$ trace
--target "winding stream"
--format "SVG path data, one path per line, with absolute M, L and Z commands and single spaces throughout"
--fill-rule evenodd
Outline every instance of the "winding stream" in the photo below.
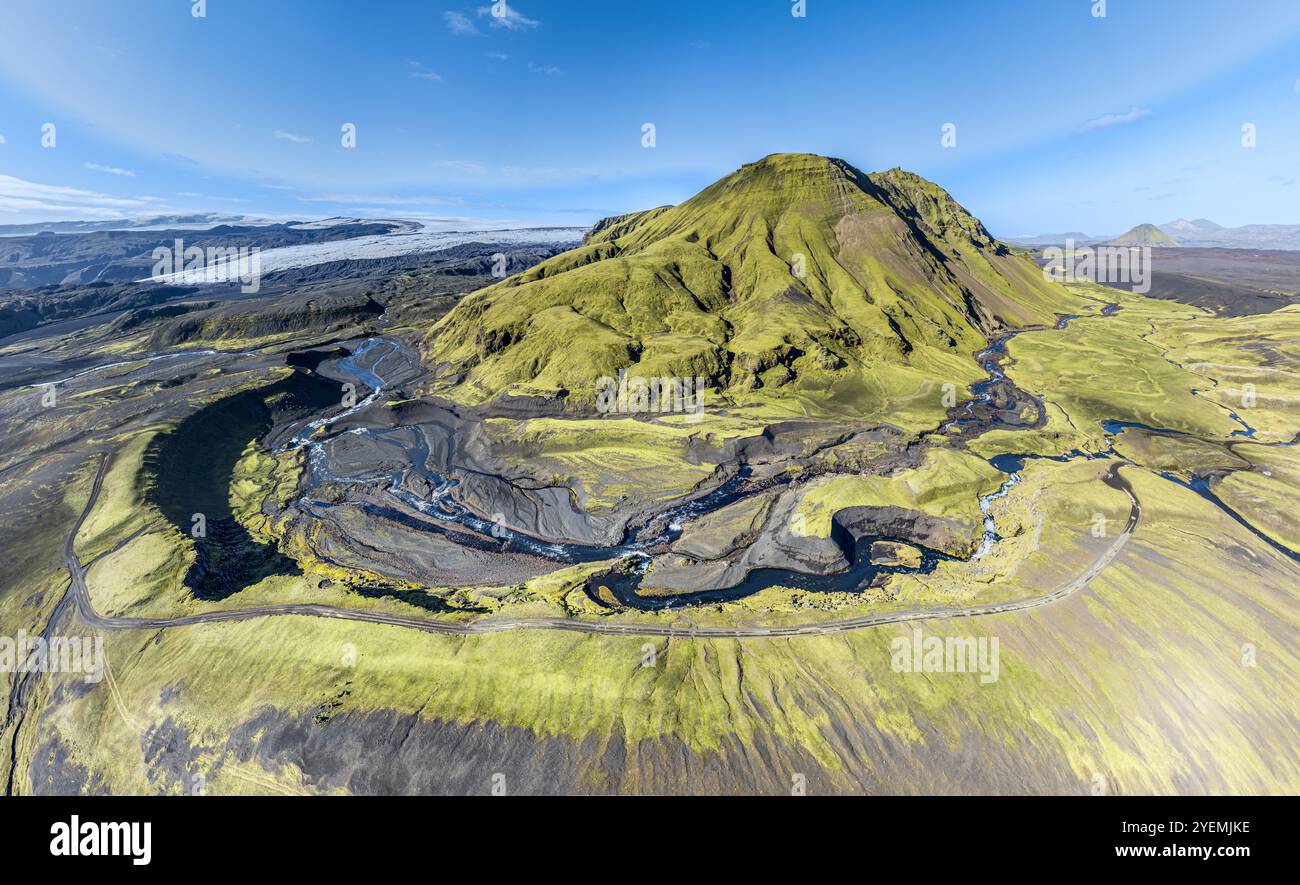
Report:
M 430 469 L 428 442 L 417 432 L 417 444 L 405 447 L 409 465 L 389 474 L 387 494 L 433 521 L 422 521 L 401 510 L 367 502 L 307 502 L 314 507 L 355 506 L 424 531 L 442 532 L 465 546 L 500 552 L 515 552 L 567 564 L 619 560 L 613 571 L 590 578 L 585 591 L 596 603 L 605 604 L 596 591 L 603 585 L 622 606 L 642 610 L 662 610 L 738 599 L 778 585 L 816 592 L 859 592 L 884 573 L 930 574 L 940 561 L 956 559 L 907 539 L 871 535 L 855 538 L 835 525 L 832 536 L 852 565 L 836 574 L 818 575 L 785 568 L 757 567 L 732 587 L 660 596 L 642 595 L 639 590 L 655 548 L 666 548 L 680 537 L 685 524 L 759 492 L 790 484 L 789 477 L 755 484 L 746 465 L 713 491 L 664 511 L 638 525 L 628 527 L 620 544 L 592 545 L 537 538 L 482 518 L 455 499 L 456 480 Z M 952 439 L 970 440 L 991 429 L 1031 430 L 1045 425 L 1046 413 L 1041 401 L 1019 389 L 1001 368 L 1008 342 L 1025 329 L 1001 334 L 974 356 L 989 377 L 970 385 L 971 396 L 940 429 Z M 337 365 L 337 370 L 369 388 L 370 395 L 336 415 L 311 421 L 293 436 L 291 445 L 309 448 L 311 469 L 307 492 L 326 482 L 374 482 L 332 475 L 323 446 L 328 440 L 311 440 L 315 432 L 371 405 L 385 388 L 379 364 L 401 347 L 394 341 L 371 337 Z M 1099 453 L 1076 451 L 1064 455 L 1006 454 L 989 459 L 991 464 L 1008 476 L 996 491 L 979 497 L 984 533 L 971 559 L 983 559 L 1001 539 L 992 511 L 994 502 L 1007 496 L 1021 480 L 1020 472 L 1027 460 L 1065 461 L 1117 457 L 1113 449 Z M 882 565 L 871 562 L 871 546 L 877 541 L 899 541 L 921 550 L 919 566 Z M 1193 477 L 1189 484 L 1167 473 L 1164 477 L 1194 490 L 1279 551 L 1300 562 L 1300 555 L 1259 531 L 1210 492 L 1207 481 Z M 1158 433 L 1181 433 L 1124 421 L 1105 421 L 1102 429 L 1114 436 L 1131 427 Z M 409 471 L 423 478 L 433 490 L 425 499 L 402 487 Z M 1256 431 L 1234 413 L 1233 418 L 1243 426 L 1233 436 L 1252 439 Z M 363 366 L 361 358 L 386 345 L 388 351 Z M 388 434 L 389 429 L 355 428 L 347 433 Z M 1053 328 L 1064 331 L 1075 316 L 1062 316 Z M 1031 405 L 1037 413 L 1033 421 L 1024 418 Z M 1118 309 L 1109 305 L 1102 315 L 1110 316 Z

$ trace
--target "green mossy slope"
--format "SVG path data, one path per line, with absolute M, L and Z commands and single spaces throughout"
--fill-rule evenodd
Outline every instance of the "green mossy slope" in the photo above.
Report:
M 1013 255 L 940 187 L 900 169 L 868 175 L 839 160 L 806 154 L 777 154 L 741 168 L 682 204 L 604 220 L 582 246 L 470 296 L 428 333 L 424 349 L 429 363 L 444 366 L 439 393 L 478 403 L 503 395 L 565 396 L 579 406 L 592 404 L 601 376 L 698 376 L 734 406 L 816 391 L 827 412 L 879 413 L 937 378 L 959 382 L 975 377 L 969 356 L 998 328 L 1047 322 L 1080 306 L 1081 299 L 1047 280 L 1029 260 Z

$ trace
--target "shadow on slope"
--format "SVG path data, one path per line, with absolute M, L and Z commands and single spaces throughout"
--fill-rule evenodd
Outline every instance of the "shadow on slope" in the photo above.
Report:
M 207 536 L 193 539 L 197 556 L 183 581 L 197 599 L 221 600 L 271 575 L 300 575 L 298 565 L 273 545 L 257 542 L 235 518 L 230 506 L 230 488 L 235 468 L 249 443 L 268 434 L 275 422 L 298 414 L 317 411 L 338 402 L 339 387 L 315 375 L 297 371 L 280 381 L 217 400 L 186 418 L 175 430 L 158 436 L 147 451 L 143 468 L 148 477 L 149 498 L 181 533 L 190 537 L 196 513 L 204 515 Z

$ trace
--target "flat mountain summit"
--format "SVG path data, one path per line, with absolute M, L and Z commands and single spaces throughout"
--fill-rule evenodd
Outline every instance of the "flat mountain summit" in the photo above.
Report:
M 593 227 L 582 245 L 466 298 L 429 332 L 424 343 L 425 360 L 440 368 L 440 393 L 478 403 L 503 395 L 563 397 L 577 404 L 592 402 L 597 378 L 616 375 L 700 377 L 733 402 L 780 392 L 856 408 L 880 406 L 934 381 L 963 380 L 977 371 L 971 357 L 997 329 L 1050 321 L 1078 304 L 1073 295 L 1046 279 L 1034 263 L 1011 252 L 940 186 L 899 168 L 867 175 L 840 159 L 808 154 L 774 154 L 740 168 L 681 204 L 605 219 Z

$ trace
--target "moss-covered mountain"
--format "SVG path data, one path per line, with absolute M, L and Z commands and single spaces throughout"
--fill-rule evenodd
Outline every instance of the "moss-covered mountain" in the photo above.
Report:
M 1163 247 L 1178 247 L 1180 244 L 1154 224 L 1147 223 L 1138 225 L 1111 241 L 1108 245 L 1121 245 Z
M 976 375 L 971 355 L 997 329 L 1050 321 L 1079 304 L 1027 259 L 1013 254 L 939 186 L 900 169 L 866 175 L 842 160 L 806 154 L 775 154 L 741 168 L 682 204 L 606 219 L 595 226 L 583 245 L 468 297 L 429 332 L 424 356 L 441 370 L 440 393 L 476 403 L 508 395 L 564 396 L 575 406 L 592 403 L 601 376 L 704 376 L 716 396 L 735 406 L 793 394 L 811 409 L 862 414 L 948 382 L 965 382 Z

